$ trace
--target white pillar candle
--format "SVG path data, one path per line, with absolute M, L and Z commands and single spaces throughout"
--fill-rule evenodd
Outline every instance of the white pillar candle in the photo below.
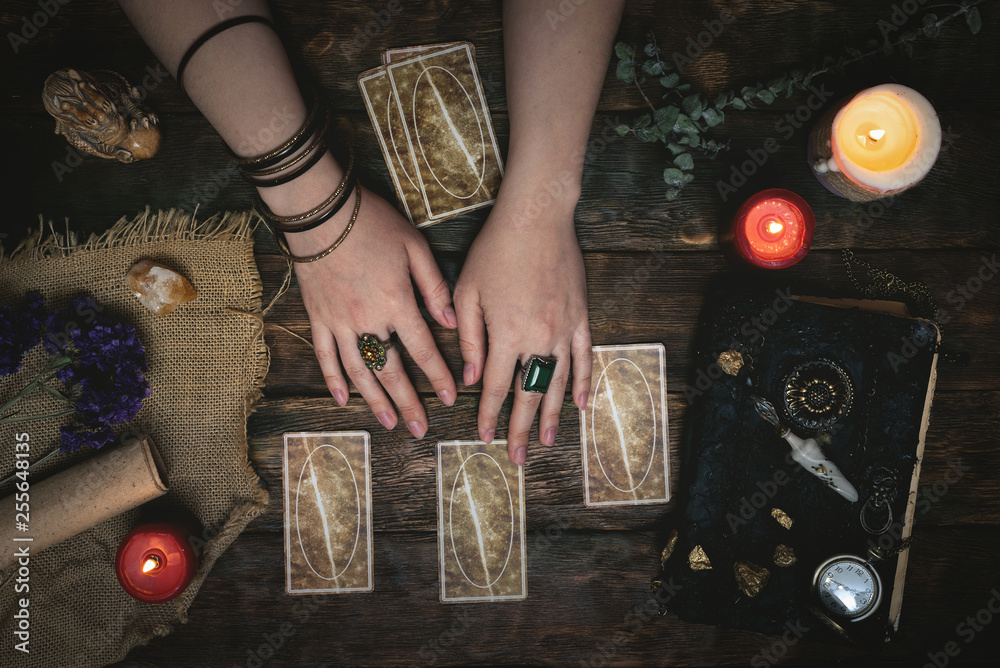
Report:
M 809 158 L 814 175 L 830 190 L 853 201 L 868 201 L 897 194 L 915 185 L 931 170 L 940 150 L 942 132 L 937 114 L 927 99 L 912 89 L 896 84 L 885 84 L 861 91 L 846 103 L 827 112 L 813 130 L 809 145 Z

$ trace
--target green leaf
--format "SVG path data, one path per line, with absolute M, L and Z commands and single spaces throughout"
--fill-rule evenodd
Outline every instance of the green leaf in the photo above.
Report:
M 644 128 L 650 125 L 651 121 L 651 118 L 649 114 L 645 114 L 636 119 L 634 126 L 636 128 Z
M 709 108 L 703 111 L 702 117 L 709 127 L 714 127 L 724 122 L 724 113 L 716 110 L 713 108 Z
M 676 201 L 680 193 L 680 187 L 670 187 L 665 192 L 665 197 L 667 201 Z
M 923 26 L 922 30 L 924 35 L 929 38 L 935 38 L 941 30 L 936 24 L 937 20 L 937 15 L 930 13 L 923 16 Z
M 684 98 L 681 105 L 684 112 L 691 118 L 698 118 L 705 106 L 700 94 L 695 94 Z
M 767 86 L 768 90 L 777 95 L 779 93 L 785 88 L 786 83 L 786 79 L 783 77 L 779 77 L 768 81 Z
M 651 76 L 660 76 L 663 72 L 662 63 L 658 62 L 655 60 L 646 60 L 642 66 L 642 70 L 647 74 Z
M 667 143 L 667 147 L 671 152 L 673 156 L 676 156 L 683 153 L 687 150 L 684 146 L 673 142 Z
M 686 171 L 692 170 L 694 166 L 693 158 L 690 153 L 683 153 L 674 158 L 673 164 L 680 169 Z
M 801 69 L 793 69 L 790 73 L 790 77 L 794 82 L 798 82 L 802 81 L 805 76 L 805 72 Z
M 618 42 L 615 46 L 615 54 L 620 60 L 627 61 L 631 60 L 634 55 L 634 50 L 632 46 L 623 42 Z
M 681 85 L 677 86 L 676 91 L 681 95 L 687 95 L 692 89 L 692 84 L 686 83 Z
M 644 50 L 645 54 L 650 57 L 654 57 L 659 53 L 659 49 L 654 43 L 650 42 L 645 45 Z
M 684 174 L 680 169 L 674 168 L 665 168 L 663 174 L 664 182 L 668 185 L 676 187 L 681 186 L 684 180 Z
M 664 88 L 671 89 L 675 87 L 679 84 L 680 78 L 679 74 L 675 73 L 671 73 L 660 77 L 659 82 Z
M 731 104 L 732 104 L 733 108 L 739 111 L 746 110 L 747 106 L 743 99 L 738 97 L 734 97 Z
M 672 130 L 677 133 L 685 133 L 697 132 L 697 129 L 689 117 L 682 113 L 677 116 L 676 121 Z
M 627 83 L 631 83 L 634 81 L 635 69 L 633 65 L 626 61 L 620 61 L 616 69 L 616 74 L 619 79 Z
M 744 86 L 740 91 L 741 96 L 745 99 L 748 98 L 752 98 L 758 93 L 758 89 L 752 86 Z
M 966 23 L 972 35 L 976 35 L 982 28 L 982 21 L 978 7 L 970 7 L 966 13 Z
M 694 174 L 689 173 L 684 175 L 683 180 L 683 184 L 687 184 L 694 180 L 695 176 Z
M 625 124 L 621 124 L 617 126 L 616 130 L 620 136 L 624 136 L 628 134 L 630 130 L 629 126 Z
M 732 93 L 723 91 L 719 93 L 715 99 L 714 106 L 718 109 L 724 109 L 727 104 L 731 101 L 732 97 Z
M 762 90 L 758 92 L 756 97 L 766 104 L 771 104 L 776 100 L 775 95 L 771 91 L 767 90 Z
M 689 147 L 693 147 L 697 145 L 697 138 L 692 142 L 692 135 L 688 134 L 685 134 L 677 140 L 678 144 Z
M 668 105 L 657 109 L 654 113 L 654 122 L 665 132 L 672 131 L 674 127 L 680 111 L 678 107 L 674 105 Z

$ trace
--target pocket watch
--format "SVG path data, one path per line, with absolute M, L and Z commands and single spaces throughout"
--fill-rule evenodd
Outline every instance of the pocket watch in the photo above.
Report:
M 880 577 L 870 562 L 852 554 L 840 554 L 827 559 L 817 568 L 813 581 L 813 587 L 820 610 L 836 619 L 856 622 L 871 616 L 878 608 L 882 598 L 882 583 Z

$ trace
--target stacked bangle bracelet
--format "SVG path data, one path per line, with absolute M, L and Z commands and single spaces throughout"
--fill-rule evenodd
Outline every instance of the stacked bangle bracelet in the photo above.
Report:
M 353 147 L 347 144 L 344 176 L 334 192 L 319 205 L 307 212 L 291 216 L 279 216 L 270 209 L 259 195 L 254 196 L 254 208 L 264 220 L 275 239 L 279 250 L 285 257 L 294 262 L 314 262 L 328 256 L 344 241 L 356 222 L 361 202 L 361 188 L 357 182 Z M 327 138 L 331 122 L 331 111 L 316 90 L 311 90 L 308 114 L 301 128 L 279 146 L 260 155 L 249 157 L 242 157 L 226 144 L 224 149 L 229 159 L 235 163 L 244 179 L 256 188 L 269 188 L 287 183 L 300 176 L 317 164 L 331 150 Z M 330 247 L 314 255 L 300 257 L 291 254 L 283 234 L 303 232 L 314 229 L 327 222 L 339 212 L 356 190 L 355 203 L 350 220 L 338 239 Z M 233 18 L 214 26 L 199 37 L 184 54 L 178 66 L 177 79 L 182 88 L 184 71 L 194 54 L 209 40 L 228 29 L 246 23 L 264 23 L 274 29 L 272 22 L 263 16 L 250 15 Z

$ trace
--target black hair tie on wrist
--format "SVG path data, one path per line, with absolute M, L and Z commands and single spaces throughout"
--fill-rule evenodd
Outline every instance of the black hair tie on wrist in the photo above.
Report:
M 244 15 L 224 21 L 211 28 L 204 33 L 190 46 L 181 59 L 177 70 L 176 79 L 182 91 L 184 90 L 183 77 L 184 72 L 193 55 L 208 41 L 222 32 L 230 28 L 247 23 L 264 23 L 276 31 L 275 27 L 269 18 L 257 15 Z

